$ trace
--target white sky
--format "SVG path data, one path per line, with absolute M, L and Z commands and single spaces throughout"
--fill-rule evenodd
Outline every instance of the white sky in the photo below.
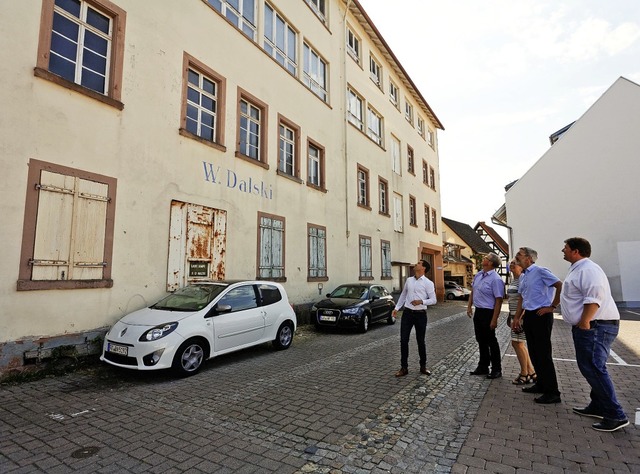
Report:
M 441 182 L 442 216 L 474 225 L 479 221 L 491 222 L 491 216 L 504 202 L 504 186 L 523 175 L 549 148 L 549 135 L 578 119 L 620 75 L 640 84 L 640 0 L 359 0 L 366 11 L 446 129 L 438 132 Z

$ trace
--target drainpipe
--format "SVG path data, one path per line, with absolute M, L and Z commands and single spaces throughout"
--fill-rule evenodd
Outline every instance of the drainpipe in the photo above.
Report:
M 343 17 L 342 64 L 342 71 L 343 79 L 341 92 L 343 99 L 342 117 L 343 125 L 343 154 L 344 164 L 345 208 L 345 220 L 346 238 L 348 242 L 350 235 L 349 204 L 349 196 L 348 173 L 349 169 L 347 145 L 348 125 L 346 117 L 347 105 L 347 85 L 346 68 L 347 54 L 346 50 L 347 34 L 346 19 L 352 0 L 348 0 L 346 6 Z

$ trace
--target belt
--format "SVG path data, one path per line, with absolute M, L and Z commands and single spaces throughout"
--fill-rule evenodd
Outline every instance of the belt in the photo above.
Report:
M 420 310 L 416 310 L 409 308 L 405 306 L 403 309 L 405 311 L 409 311 L 415 313 L 426 313 L 427 311 L 426 309 Z
M 590 321 L 590 328 L 592 328 L 598 325 L 610 325 L 619 326 L 619 320 L 594 320 Z

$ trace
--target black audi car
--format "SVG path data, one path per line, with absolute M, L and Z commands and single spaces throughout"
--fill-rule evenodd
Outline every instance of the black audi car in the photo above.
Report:
M 317 329 L 333 327 L 348 328 L 354 328 L 366 333 L 371 323 L 383 320 L 390 324 L 395 324 L 395 318 L 392 314 L 395 304 L 391 295 L 384 286 L 376 284 L 365 284 L 357 283 L 342 285 L 338 287 L 323 300 L 313 305 L 311 309 L 311 319 Z

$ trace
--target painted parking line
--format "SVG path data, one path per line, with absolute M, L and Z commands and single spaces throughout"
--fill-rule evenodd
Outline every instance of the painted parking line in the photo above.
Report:
M 623 310 L 623 312 L 629 313 L 640 316 L 640 313 L 628 310 Z
M 608 362 L 607 365 L 623 366 L 640 368 L 640 364 L 631 364 L 627 363 L 616 354 L 612 350 L 610 355 L 617 361 L 613 363 Z M 576 362 L 576 360 L 574 359 L 557 358 L 553 358 L 554 361 L 571 362 Z M 505 356 L 516 357 L 516 354 L 505 354 Z

